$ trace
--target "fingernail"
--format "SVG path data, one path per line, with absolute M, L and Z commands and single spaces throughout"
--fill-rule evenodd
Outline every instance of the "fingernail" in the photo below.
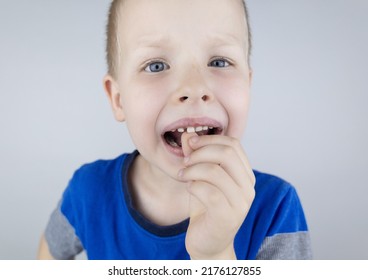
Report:
M 200 140 L 199 137 L 200 136 L 194 136 L 189 139 L 190 143 L 194 144 L 198 142 Z

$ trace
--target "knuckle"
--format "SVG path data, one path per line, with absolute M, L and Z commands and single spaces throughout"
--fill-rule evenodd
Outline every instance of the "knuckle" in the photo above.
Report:
M 249 191 L 248 195 L 250 203 L 250 205 L 253 201 L 256 195 L 255 189 L 253 188 Z
M 223 150 L 223 154 L 225 157 L 230 156 L 234 153 L 234 150 L 232 146 L 225 146 Z
M 230 137 L 230 141 L 231 145 L 233 145 L 235 147 L 240 146 L 240 142 L 239 139 L 238 139 L 234 137 Z
M 254 173 L 252 171 L 250 178 L 250 182 L 253 189 L 256 183 L 256 179 Z
M 211 205 L 217 205 L 221 202 L 221 198 L 220 194 L 216 191 L 212 191 L 212 193 L 211 191 L 208 197 L 208 200 Z
M 245 187 L 244 189 L 243 187 L 242 195 L 241 195 L 244 207 L 247 207 L 245 208 L 249 209 L 253 202 L 255 198 L 256 194 L 255 188 L 254 187 L 248 188 L 250 187 Z
M 208 173 L 213 179 L 218 173 L 219 173 L 220 169 L 219 165 L 215 164 L 211 164 L 207 167 Z

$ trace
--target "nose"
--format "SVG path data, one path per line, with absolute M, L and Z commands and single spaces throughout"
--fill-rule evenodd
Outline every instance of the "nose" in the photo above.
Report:
M 191 98 L 191 100 L 194 100 L 193 96 L 191 97 L 188 96 L 189 94 L 188 95 L 184 95 L 179 98 L 179 100 L 182 104 L 183 103 L 190 100 L 187 99 Z M 201 100 L 206 102 L 207 101 L 210 99 L 209 95 L 208 95 L 204 93 L 200 93 L 199 96 L 201 96 Z
M 186 73 L 180 80 L 181 81 L 177 88 L 175 96 L 176 102 L 182 103 L 209 102 L 213 99 L 213 95 L 211 91 L 207 85 L 207 81 L 203 74 L 198 70 L 191 70 Z

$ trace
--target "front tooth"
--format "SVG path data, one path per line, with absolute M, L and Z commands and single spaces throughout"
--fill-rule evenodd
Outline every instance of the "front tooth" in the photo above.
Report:
M 203 130 L 208 130 L 208 126 L 203 126 Z
M 201 127 L 196 127 L 195 130 L 197 132 L 199 132 L 203 130 L 203 127 L 199 126 Z
M 182 133 L 186 130 L 184 128 L 178 128 L 178 132 Z
M 193 127 L 188 127 L 187 130 L 188 133 L 194 133 L 195 132 L 195 128 Z

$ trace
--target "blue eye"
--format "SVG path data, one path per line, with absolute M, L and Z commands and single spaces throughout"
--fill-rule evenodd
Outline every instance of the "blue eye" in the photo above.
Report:
M 163 71 L 169 69 L 169 66 L 165 63 L 159 61 L 155 61 L 148 64 L 144 70 L 147 72 L 155 73 Z
M 213 67 L 217 67 L 222 68 L 230 66 L 230 63 L 225 59 L 214 59 L 216 60 L 212 60 L 208 65 L 208 66 Z

